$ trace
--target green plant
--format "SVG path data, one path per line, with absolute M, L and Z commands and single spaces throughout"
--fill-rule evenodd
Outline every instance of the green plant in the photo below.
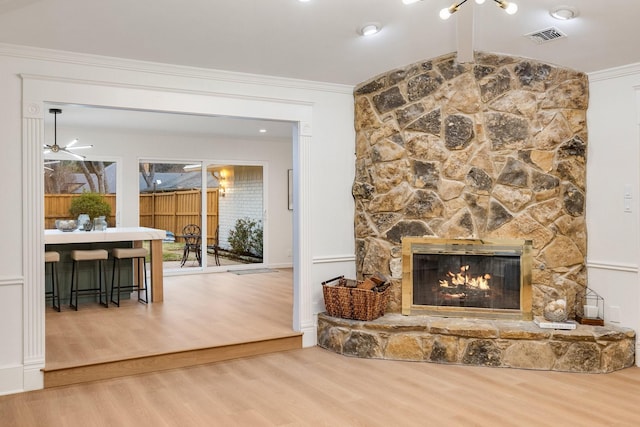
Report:
M 235 228 L 229 231 L 228 242 L 233 252 L 239 254 L 246 254 L 262 256 L 263 250 L 263 229 L 260 222 L 247 218 L 236 219 Z
M 251 237 L 251 246 L 254 250 L 254 253 L 260 257 L 262 257 L 263 253 L 263 228 L 261 223 L 257 223 L 254 228 Z
M 92 219 L 101 216 L 109 216 L 111 212 L 111 207 L 108 202 L 106 202 L 100 193 L 90 192 L 83 192 L 82 194 L 71 201 L 69 212 L 72 217 L 77 217 L 81 214 L 87 214 Z

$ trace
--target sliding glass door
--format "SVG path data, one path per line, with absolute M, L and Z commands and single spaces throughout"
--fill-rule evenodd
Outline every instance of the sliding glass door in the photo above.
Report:
M 210 164 L 208 168 L 209 173 L 218 179 L 218 219 L 216 229 L 214 229 L 214 241 L 216 248 L 217 258 L 209 259 L 209 266 L 218 262 L 222 265 L 236 265 L 263 263 L 264 251 L 263 223 L 264 209 L 264 180 L 263 165 L 230 165 Z
M 140 225 L 167 230 L 167 238 L 163 245 L 164 270 L 221 269 L 236 269 L 245 264 L 263 263 L 263 236 L 264 186 L 263 165 L 234 165 L 205 162 L 182 163 L 178 162 L 152 162 L 142 161 L 140 165 Z

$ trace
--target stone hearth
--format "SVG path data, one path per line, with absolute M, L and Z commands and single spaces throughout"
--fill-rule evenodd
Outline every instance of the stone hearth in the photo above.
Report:
M 318 345 L 343 355 L 370 358 L 529 369 L 591 373 L 606 373 L 632 366 L 634 362 L 635 332 L 631 329 L 623 328 L 580 325 L 574 330 L 541 329 L 531 321 L 450 318 L 429 316 L 405 316 L 398 314 L 387 314 L 373 321 L 367 322 L 335 318 L 322 313 L 318 316 Z

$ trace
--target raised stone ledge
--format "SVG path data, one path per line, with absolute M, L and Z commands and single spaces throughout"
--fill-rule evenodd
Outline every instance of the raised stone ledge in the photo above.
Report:
M 458 364 L 588 373 L 605 373 L 633 366 L 635 358 L 635 333 L 632 329 L 609 326 L 578 325 L 575 330 L 540 329 L 533 321 L 493 320 L 437 317 L 433 316 L 408 316 L 392 313 L 368 322 L 337 318 L 321 313 L 318 317 L 318 345 L 337 353 L 356 357 Z

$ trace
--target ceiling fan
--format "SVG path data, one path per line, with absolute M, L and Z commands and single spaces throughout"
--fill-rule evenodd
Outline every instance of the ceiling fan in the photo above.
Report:
M 74 150 L 92 148 L 94 145 L 74 146 L 78 142 L 77 138 L 73 140 L 68 144 L 64 147 L 60 147 L 57 143 L 57 115 L 62 113 L 62 110 L 57 108 L 52 108 L 48 111 L 54 115 L 54 145 L 45 144 L 44 147 L 45 151 L 44 152 L 45 155 L 51 153 L 65 153 L 75 158 L 83 161 L 86 157 L 73 152 L 71 151 Z

